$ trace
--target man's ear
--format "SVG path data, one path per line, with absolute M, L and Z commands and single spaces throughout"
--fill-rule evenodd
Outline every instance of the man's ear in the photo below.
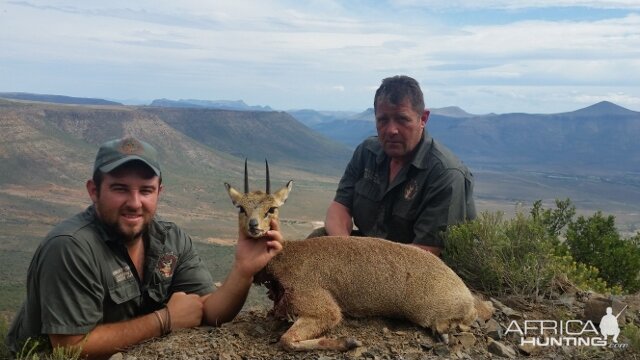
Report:
M 427 123 L 429 118 L 430 112 L 428 109 L 425 109 L 422 115 L 420 120 L 421 122 L 423 127 L 426 126 Z
M 89 195 L 93 203 L 96 203 L 98 199 L 98 189 L 96 185 L 92 179 L 88 179 L 86 183 L 86 188 Z

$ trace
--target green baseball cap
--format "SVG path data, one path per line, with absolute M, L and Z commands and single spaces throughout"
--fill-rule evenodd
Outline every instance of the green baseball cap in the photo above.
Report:
M 95 159 L 94 168 L 94 173 L 98 170 L 104 173 L 108 173 L 120 166 L 130 161 L 137 160 L 141 161 L 150 167 L 154 171 L 157 176 L 161 176 L 160 167 L 157 158 L 157 152 L 154 147 L 147 143 L 132 137 L 124 137 L 126 138 L 111 140 L 101 145 Z

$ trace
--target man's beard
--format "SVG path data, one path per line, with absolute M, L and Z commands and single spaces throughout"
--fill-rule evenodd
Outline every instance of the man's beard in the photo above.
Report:
M 131 243 L 135 240 L 147 234 L 149 229 L 149 224 L 145 224 L 141 230 L 136 232 L 124 232 L 116 222 L 116 224 L 110 223 L 103 223 L 106 231 L 110 235 L 124 244 Z
M 96 206 L 98 211 L 101 215 L 99 217 L 107 233 L 113 238 L 124 244 L 131 243 L 148 233 L 151 221 L 145 220 L 141 228 L 137 230 L 125 227 L 119 223 L 119 213 L 105 215 L 110 212 L 106 211 L 103 212 L 99 203 Z

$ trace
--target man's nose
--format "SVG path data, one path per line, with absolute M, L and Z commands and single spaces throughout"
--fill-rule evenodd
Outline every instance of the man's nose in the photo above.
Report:
M 398 132 L 398 127 L 396 122 L 395 121 L 390 121 L 388 124 L 387 128 L 386 126 L 386 132 L 390 134 L 397 134 Z
M 142 203 L 140 193 L 136 191 L 131 191 L 127 200 L 127 205 L 136 208 L 140 207 Z

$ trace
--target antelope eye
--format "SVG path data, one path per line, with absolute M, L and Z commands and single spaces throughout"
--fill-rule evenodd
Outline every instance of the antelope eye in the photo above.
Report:
M 239 213 L 242 214 L 244 214 L 242 213 L 246 214 L 246 212 L 244 208 L 243 207 L 239 207 Z
M 271 207 L 268 211 L 268 213 L 273 214 L 276 210 L 278 208 L 274 207 Z

